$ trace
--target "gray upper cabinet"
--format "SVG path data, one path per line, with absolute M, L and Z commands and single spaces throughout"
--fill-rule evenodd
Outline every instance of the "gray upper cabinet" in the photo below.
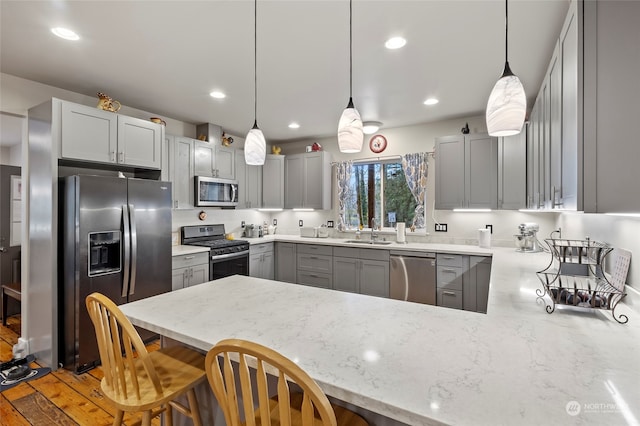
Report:
M 521 133 L 517 135 L 506 137 L 500 137 L 498 140 L 498 209 L 510 210 L 514 210 L 526 208 L 526 172 L 527 126 L 525 123 L 525 127 Z
M 262 208 L 284 208 L 284 201 L 285 163 L 284 165 L 285 155 L 276 155 L 268 154 L 266 157 L 265 162 L 262 168 L 263 175 L 262 182 Z
M 235 168 L 235 150 L 231 148 L 222 146 L 215 142 L 206 142 L 198 140 L 194 140 L 194 172 L 196 176 L 205 176 L 232 179 L 236 179 Z
M 244 157 L 244 150 L 237 150 L 235 157 L 235 167 L 236 177 L 239 183 L 238 202 L 236 209 L 254 208 L 258 208 L 262 207 L 262 166 L 258 166 L 246 165 Z
M 331 158 L 329 153 L 322 151 L 300 154 L 287 156 L 285 163 L 285 208 L 308 208 L 326 210 L 331 209 Z
M 562 64 L 559 55 L 559 44 L 557 44 L 548 70 L 548 108 L 549 114 L 548 118 L 549 126 L 549 163 L 548 167 L 549 179 L 549 193 L 548 200 L 550 208 L 555 208 L 561 206 L 562 202 L 562 97 Z
M 498 197 L 498 139 L 485 134 L 471 134 L 467 135 L 459 135 L 436 138 L 436 184 L 435 209 L 472 208 L 485 208 L 496 209 Z
M 173 208 L 178 209 L 190 209 L 194 207 L 194 158 L 193 154 L 194 144 L 194 140 L 186 137 L 175 137 L 173 141 L 173 146 L 170 150 L 171 156 L 169 160 L 169 167 L 173 193 Z
M 435 209 L 450 209 L 462 207 L 464 206 L 465 191 L 464 187 L 465 181 L 464 176 L 464 135 L 456 135 L 437 138 L 435 145 L 435 164 L 436 168 L 435 173 Z
M 104 111 L 100 109 L 63 101 L 61 105 L 61 157 L 67 159 L 140 167 L 151 169 L 161 169 L 161 148 L 164 130 L 163 126 L 148 121 Z

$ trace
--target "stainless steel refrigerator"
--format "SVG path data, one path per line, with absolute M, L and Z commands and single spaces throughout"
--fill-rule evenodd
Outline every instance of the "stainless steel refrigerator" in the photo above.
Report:
M 79 373 L 92 368 L 99 363 L 99 355 L 94 328 L 87 311 L 85 301 L 86 296 L 94 292 L 101 292 L 118 305 L 171 291 L 171 183 L 141 179 L 78 175 L 65 178 L 60 187 L 60 226 L 61 244 L 60 251 L 63 263 L 59 280 L 60 302 L 62 306 L 60 322 L 63 326 L 60 339 L 61 359 L 65 366 Z M 154 337 L 152 333 L 139 329 L 143 341 Z

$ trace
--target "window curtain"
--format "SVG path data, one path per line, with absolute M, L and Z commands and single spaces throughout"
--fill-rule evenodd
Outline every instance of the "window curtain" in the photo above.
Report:
M 344 161 L 336 164 L 337 178 L 338 200 L 339 207 L 338 211 L 339 215 L 338 223 L 337 227 L 338 231 L 342 231 L 346 230 L 347 226 L 345 219 L 345 211 L 350 191 L 350 182 L 352 171 L 352 161 Z
M 417 204 L 412 225 L 416 228 L 425 228 L 425 207 L 426 191 L 428 171 L 428 153 L 413 153 L 402 156 L 402 166 L 404 171 L 407 184 Z

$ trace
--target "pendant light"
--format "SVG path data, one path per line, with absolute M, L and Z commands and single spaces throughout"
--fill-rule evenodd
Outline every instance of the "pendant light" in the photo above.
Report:
M 364 139 L 363 128 L 363 124 L 360 115 L 353 105 L 352 96 L 352 7 L 352 0 L 350 0 L 350 23 L 349 21 L 350 36 L 350 96 L 348 104 L 346 108 L 343 112 L 340 118 L 338 128 L 338 143 L 340 152 L 347 153 L 356 153 L 361 151 Z
M 505 0 L 505 64 L 503 73 L 501 77 L 495 85 L 489 97 L 486 110 L 486 122 L 489 135 L 498 137 L 503 136 L 509 136 L 517 134 L 522 130 L 526 113 L 526 96 L 523 86 L 518 77 L 514 75 L 510 68 L 508 61 L 508 0 Z
M 257 123 L 257 0 L 254 0 L 254 123 L 252 128 L 248 133 L 246 138 L 244 147 L 245 163 L 248 165 L 264 165 L 266 154 L 266 144 L 264 136 Z

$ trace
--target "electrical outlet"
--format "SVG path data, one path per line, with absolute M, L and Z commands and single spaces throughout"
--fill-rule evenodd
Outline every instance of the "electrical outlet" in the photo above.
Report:
M 447 232 L 447 224 L 443 223 L 439 223 L 441 224 L 435 224 L 435 231 L 438 232 Z
M 277 226 L 277 219 L 273 219 L 273 226 Z
M 489 224 L 488 224 L 484 226 L 486 227 L 485 228 L 490 230 L 490 234 L 494 233 L 493 232 L 493 225 Z
M 330 220 L 328 221 L 327 222 L 327 227 L 329 228 L 333 228 L 334 226 L 334 221 Z
M 299 227 L 303 227 L 303 220 L 299 220 Z
M 241 227 L 244 228 L 245 226 L 245 221 L 242 221 L 241 223 Z

